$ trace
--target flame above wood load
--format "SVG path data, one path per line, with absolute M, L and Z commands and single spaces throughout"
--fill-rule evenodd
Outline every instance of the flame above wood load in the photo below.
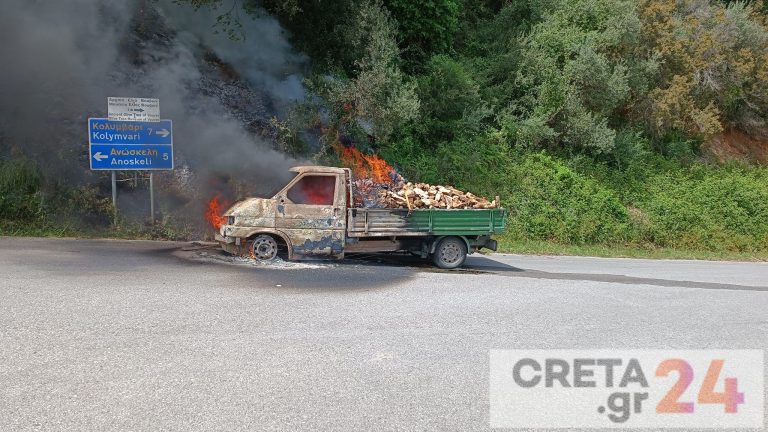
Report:
M 369 178 L 375 182 L 388 184 L 394 181 L 402 181 L 402 178 L 393 167 L 389 165 L 386 161 L 375 155 L 366 155 L 353 147 L 342 147 L 340 153 L 340 159 L 345 166 L 351 168 L 356 178 Z
M 408 182 L 392 167 L 384 160 L 375 155 L 366 155 L 353 147 L 340 147 L 339 154 L 342 164 L 352 169 L 354 177 L 354 205 L 370 208 L 406 208 L 410 210 L 426 208 L 453 209 L 488 209 L 500 207 L 499 197 L 491 201 L 457 189 L 451 186 L 431 185 L 424 183 L 415 184 Z

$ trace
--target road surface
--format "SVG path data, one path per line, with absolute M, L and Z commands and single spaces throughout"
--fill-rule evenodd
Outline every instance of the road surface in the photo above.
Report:
M 764 349 L 768 344 L 768 264 L 495 255 L 470 257 L 463 271 L 438 271 L 415 260 L 361 256 L 341 262 L 259 265 L 223 257 L 214 250 L 183 243 L 94 240 L 0 238 L 0 430 L 223 430 L 487 430 L 489 349 L 588 348 Z

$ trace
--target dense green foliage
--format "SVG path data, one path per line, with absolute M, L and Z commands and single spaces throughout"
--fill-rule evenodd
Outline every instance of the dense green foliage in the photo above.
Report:
M 396 24 L 392 28 L 393 41 L 399 48 L 398 60 L 402 59 L 408 72 L 418 71 L 431 56 L 449 51 L 459 23 L 460 0 L 431 0 L 415 2 L 404 0 L 387 0 L 383 2 L 344 0 L 329 1 L 313 0 L 264 0 L 261 4 L 270 12 L 279 17 L 285 26 L 295 35 L 294 42 L 299 49 L 307 53 L 321 66 L 351 73 L 363 52 L 357 42 L 357 33 L 362 10 L 375 8 L 394 18 Z M 210 6 L 223 7 L 224 0 L 181 0 L 198 7 L 200 2 Z M 246 4 L 254 3 L 246 0 Z
M 79 186 L 63 181 L 58 182 L 53 179 L 43 177 L 38 167 L 30 160 L 23 158 L 14 158 L 9 160 L 0 160 L 0 235 L 62 236 L 66 235 L 93 236 L 114 235 L 135 238 L 180 239 L 189 237 L 189 230 L 173 221 L 164 220 L 152 225 L 131 222 L 120 218 L 117 225 L 113 225 L 115 215 L 111 200 L 106 191 L 95 185 L 88 184 Z
M 398 40 L 408 71 L 417 71 L 430 56 L 446 52 L 450 49 L 452 40 L 458 24 L 459 0 L 429 0 L 416 2 L 408 0 L 386 0 L 385 5 L 397 20 L 399 33 Z
M 464 0 L 453 5 L 448 2 L 364 2 L 347 8 L 339 17 L 357 16 L 357 23 L 325 14 L 320 21 L 334 28 L 346 53 L 355 53 L 336 70 L 318 56 L 317 72 L 334 87 L 312 87 L 321 98 L 317 109 L 332 111 L 327 142 L 338 140 L 340 133 L 363 148 L 373 147 L 408 178 L 435 183 L 448 183 L 491 196 L 499 194 L 510 210 L 511 237 L 521 240 L 542 240 L 568 244 L 625 244 L 637 246 L 740 251 L 768 250 L 767 205 L 768 178 L 765 168 L 712 165 L 701 157 L 698 145 L 725 130 L 735 129 L 764 135 L 768 80 L 768 36 L 759 4 L 710 2 L 705 0 L 521 0 L 503 1 Z M 388 73 L 366 71 L 361 65 L 373 63 L 370 57 L 387 66 Z M 303 28 L 293 26 L 293 37 L 300 46 L 311 39 Z M 361 21 L 372 25 L 363 33 L 375 36 L 359 38 Z M 300 8 L 312 7 L 313 2 L 296 1 Z M 379 114 L 388 112 L 408 114 L 392 117 Z M 292 19 L 279 14 L 289 25 Z
M 0 231 L 21 229 L 23 233 L 32 228 L 37 229 L 55 225 L 67 225 L 72 221 L 85 225 L 109 225 L 113 214 L 110 198 L 105 198 L 97 187 L 90 185 L 75 187 L 64 182 L 60 183 L 49 180 L 45 183 L 41 172 L 33 162 L 27 159 L 19 158 L 0 162 Z
M 663 247 L 700 250 L 753 252 L 768 250 L 768 169 L 734 165 L 720 167 L 699 163 L 683 167 L 679 162 L 646 152 L 623 169 L 617 169 L 613 162 L 604 162 L 582 157 L 565 160 L 545 153 L 503 149 L 497 144 L 479 141 L 471 145 L 443 146 L 435 156 L 414 150 L 414 145 L 400 144 L 384 152 L 385 158 L 402 160 L 401 171 L 428 182 L 447 182 L 489 195 L 499 194 L 510 211 L 510 238 L 514 240 L 542 240 L 565 244 L 620 244 L 638 247 Z
M 648 194 L 642 205 L 648 219 L 642 221 L 641 232 L 645 240 L 661 245 L 682 248 L 700 248 L 714 250 L 720 249 L 742 251 L 766 250 L 768 244 L 768 170 L 752 170 L 741 168 L 713 169 L 702 166 L 697 166 L 690 170 L 659 175 L 649 181 Z
M 16 159 L 8 161 L 0 161 L 0 219 L 15 219 L 25 221 L 34 220 L 40 216 L 42 209 L 40 190 L 42 180 L 40 174 L 34 165 L 27 159 Z

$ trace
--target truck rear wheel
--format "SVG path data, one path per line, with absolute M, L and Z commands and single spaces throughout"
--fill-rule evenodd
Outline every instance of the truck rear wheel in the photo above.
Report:
M 433 261 L 436 266 L 443 269 L 453 269 L 461 266 L 465 261 L 467 254 L 467 248 L 465 243 L 461 238 L 455 237 L 444 237 L 437 245 L 433 257 Z
M 255 237 L 252 246 L 251 251 L 254 258 L 264 261 L 269 261 L 275 259 L 278 253 L 278 245 L 276 241 L 272 236 L 266 235 L 260 235 Z

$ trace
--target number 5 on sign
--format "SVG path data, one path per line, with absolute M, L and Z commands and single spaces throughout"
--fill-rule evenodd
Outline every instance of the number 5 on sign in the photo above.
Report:
M 656 377 L 668 376 L 671 371 L 678 371 L 678 380 L 656 406 L 656 413 L 694 413 L 694 402 L 678 402 L 678 398 L 684 393 L 693 380 L 693 369 L 686 361 L 679 359 L 668 359 L 661 362 L 656 370 Z M 725 360 L 712 360 L 709 366 L 696 401 L 701 404 L 723 404 L 726 413 L 736 413 L 739 404 L 744 404 L 744 394 L 738 391 L 736 378 L 729 377 L 725 379 L 725 388 L 723 392 L 716 392 L 715 387 Z

